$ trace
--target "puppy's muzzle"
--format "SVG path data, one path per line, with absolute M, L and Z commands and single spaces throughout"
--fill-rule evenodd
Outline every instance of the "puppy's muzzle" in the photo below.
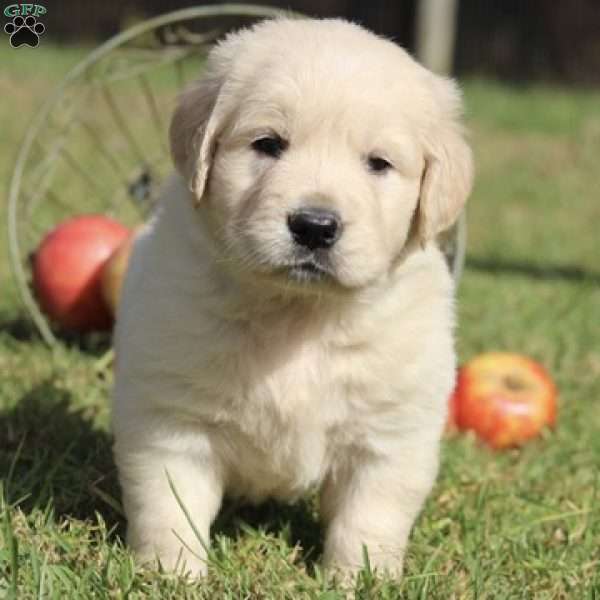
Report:
M 295 211 L 289 215 L 287 221 L 288 228 L 295 243 L 311 251 L 319 249 L 329 249 L 337 242 L 341 235 L 343 227 L 340 216 L 334 211 L 316 207 L 308 207 Z

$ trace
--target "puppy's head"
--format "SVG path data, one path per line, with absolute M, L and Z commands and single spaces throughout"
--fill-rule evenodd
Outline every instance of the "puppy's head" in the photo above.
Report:
M 421 247 L 454 222 L 470 190 L 472 175 L 471 153 L 460 132 L 460 96 L 454 84 L 425 70 L 396 45 L 347 22 L 336 20 L 273 20 L 227 37 L 209 56 L 205 78 L 183 94 L 171 124 L 171 144 L 175 165 L 188 182 L 196 203 L 208 217 L 218 250 L 239 272 L 294 287 L 296 282 L 309 289 L 361 289 L 381 279 L 396 265 L 409 246 Z

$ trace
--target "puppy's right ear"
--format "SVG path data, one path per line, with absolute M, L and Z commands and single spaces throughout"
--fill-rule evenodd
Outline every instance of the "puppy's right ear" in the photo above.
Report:
M 188 183 L 189 189 L 193 193 L 196 205 L 200 202 L 204 191 L 215 148 L 216 136 L 220 120 L 218 113 L 218 100 L 222 82 L 220 78 L 209 76 L 182 93 L 171 121 L 169 134 L 172 157 L 176 168 Z
M 229 34 L 212 49 L 207 59 L 205 74 L 203 78 L 181 94 L 178 105 L 171 121 L 169 136 L 172 156 L 176 168 L 188 183 L 197 206 L 201 201 L 216 149 L 218 137 L 223 128 L 235 94 L 225 91 L 230 83 L 230 77 L 235 69 L 236 58 L 251 30 L 243 30 Z

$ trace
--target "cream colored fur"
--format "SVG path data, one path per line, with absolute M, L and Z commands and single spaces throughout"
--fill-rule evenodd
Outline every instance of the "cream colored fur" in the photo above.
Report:
M 409 531 L 437 475 L 439 443 L 454 375 L 452 282 L 433 238 L 456 219 L 470 190 L 472 174 L 470 152 L 461 135 L 459 93 L 452 82 L 429 73 L 395 45 L 342 20 L 283 20 L 266 22 L 229 36 L 211 52 L 205 77 L 183 95 L 172 122 L 171 144 L 178 173 L 167 182 L 159 210 L 136 242 L 119 311 L 116 335 L 117 364 L 113 422 L 116 457 L 128 521 L 128 542 L 142 560 L 158 558 L 168 569 L 180 565 L 198 575 L 206 571 L 206 554 L 170 488 L 168 475 L 205 543 L 224 493 L 259 501 L 270 496 L 290 501 L 316 486 L 320 487 L 322 516 L 327 526 L 324 565 L 354 572 L 363 562 L 362 545 L 367 545 L 372 566 L 400 573 Z M 288 277 L 295 248 L 285 221 L 289 212 L 306 205 L 336 209 L 345 226 L 331 253 L 331 276 L 321 281 L 304 281 Z M 279 159 L 261 155 L 250 147 L 255 138 L 276 133 L 290 142 Z M 376 154 L 394 165 L 384 173 L 371 172 L 366 159 Z

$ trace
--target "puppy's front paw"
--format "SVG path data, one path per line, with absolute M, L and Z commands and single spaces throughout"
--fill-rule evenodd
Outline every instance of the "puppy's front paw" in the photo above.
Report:
M 385 573 L 397 579 L 402 578 L 404 550 L 397 546 L 378 551 L 369 551 L 369 547 L 360 544 L 357 540 L 349 546 L 343 545 L 337 546 L 330 536 L 327 541 L 323 564 L 328 576 L 349 585 L 353 583 L 361 570 L 367 568 L 378 573 Z M 377 547 L 373 544 L 372 548 Z
M 154 570 L 161 568 L 162 570 L 193 579 L 198 579 L 207 575 L 207 561 L 204 551 L 201 556 L 199 553 L 193 552 L 182 546 L 175 548 L 157 548 L 152 546 L 136 547 L 129 541 L 135 556 L 136 563 L 147 569 Z
M 123 503 L 128 520 L 127 542 L 140 564 L 150 564 L 155 570 L 159 563 L 164 570 L 199 577 L 207 572 L 207 556 L 210 539 L 210 525 L 218 510 L 221 500 L 221 484 L 215 475 L 215 471 L 208 459 L 200 460 L 192 453 L 176 453 L 153 448 L 144 448 L 132 450 L 126 446 L 116 446 L 116 456 L 123 493 Z

